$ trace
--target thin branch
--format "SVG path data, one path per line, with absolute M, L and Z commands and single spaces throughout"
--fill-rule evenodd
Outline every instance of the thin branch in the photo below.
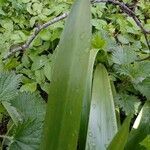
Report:
M 61 20 L 65 19 L 68 15 L 68 13 L 65 13 L 61 15 L 42 25 L 35 28 L 34 31 L 25 43 L 26 44 L 24 44 L 20 46 L 18 46 L 10 50 L 10 52 L 3 58 L 4 60 L 8 58 L 14 54 L 15 53 L 19 51 L 22 51 L 28 48 L 29 48 L 29 47 L 32 42 L 36 37 L 39 33 L 40 31 L 55 23 L 60 21 Z M 149 35 L 150 31 L 146 31 L 143 27 L 140 21 L 132 10 L 129 8 L 122 2 L 117 1 L 113 0 L 91 0 L 92 5 L 93 4 L 95 3 L 99 3 L 101 2 L 105 3 L 107 2 L 112 4 L 117 5 L 121 8 L 123 12 L 127 14 L 131 17 L 133 18 L 136 23 L 141 29 L 145 37 L 149 50 L 150 50 L 150 47 L 147 36 L 148 33 Z
M 113 0 L 96 0 L 91 2 L 93 3 L 108 2 L 114 4 L 114 5 L 118 5 L 122 10 L 123 12 L 127 14 L 131 17 L 133 18 L 137 25 L 138 26 L 140 27 L 143 33 L 150 34 L 150 31 L 145 30 L 142 25 L 140 21 L 137 17 L 135 13 L 122 2 L 117 1 Z
M 25 50 L 25 49 L 29 48 L 29 47 L 32 42 L 40 32 L 42 30 L 55 23 L 60 21 L 61 20 L 62 20 L 68 16 L 68 13 L 65 13 L 53 19 L 48 22 L 47 22 L 44 24 L 40 26 L 36 27 L 35 27 L 34 31 L 25 43 L 26 44 L 24 44 L 20 46 L 18 46 L 10 50 L 10 51 L 4 58 L 4 60 L 8 58 L 14 54 L 15 53 L 19 51 Z

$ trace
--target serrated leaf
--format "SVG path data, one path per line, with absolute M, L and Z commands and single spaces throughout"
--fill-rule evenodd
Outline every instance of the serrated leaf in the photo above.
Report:
M 120 65 L 123 64 L 130 64 L 130 63 L 135 61 L 137 57 L 136 58 L 136 53 L 134 52 L 135 51 L 130 48 L 132 47 L 124 47 L 126 48 L 121 47 L 119 48 L 114 51 L 113 50 L 112 58 L 113 62 Z
M 23 119 L 26 120 L 31 119 L 35 119 L 42 121 L 45 119 L 43 118 L 45 113 L 45 104 L 43 99 L 37 94 L 33 93 L 33 94 L 25 92 L 22 92 L 18 94 L 15 98 L 10 101 L 11 105 L 16 108 L 17 112 L 19 112 Z
M 20 82 L 21 75 L 16 75 L 15 73 L 11 72 L 7 73 L 0 73 L 0 99 L 1 103 L 3 101 L 8 101 L 14 98 L 16 95 L 18 91 L 17 89 L 18 89 Z
M 111 142 L 108 147 L 107 150 L 124 150 L 125 145 L 127 141 L 129 134 L 129 130 L 131 118 L 132 118 L 130 114 L 125 120 L 122 125 L 121 127 Z
M 119 68 L 117 70 L 118 73 L 129 76 L 131 78 L 132 82 L 136 83 L 136 84 L 143 81 L 145 78 L 150 76 L 150 62 L 146 61 L 142 62 L 134 62 L 134 64 L 123 65 L 119 66 Z
M 10 141 L 9 145 L 9 149 L 12 150 L 35 150 L 39 149 L 40 142 L 41 140 L 41 136 L 44 118 L 45 116 L 45 105 L 44 101 L 38 94 L 34 94 L 23 92 L 24 93 L 19 93 L 17 97 L 10 101 L 12 107 L 13 106 L 15 108 L 21 117 L 22 119 L 23 120 L 16 125 L 11 131 L 13 132 L 13 141 Z M 12 115 L 14 115 L 16 117 L 15 115 L 17 114 L 11 114 L 11 116 L 13 119 Z M 12 112 L 8 111 L 9 114 Z
M 139 91 L 142 95 L 147 97 L 147 99 L 150 99 L 150 77 L 148 78 L 147 78 L 141 82 L 137 84 L 134 85 L 135 89 Z
M 90 23 L 91 16 L 90 9 L 90 1 L 84 0 L 76 0 L 73 6 L 69 16 L 66 21 L 65 28 L 62 35 L 58 46 L 56 50 L 56 57 L 54 61 L 54 66 L 52 70 L 52 78 L 50 86 L 49 100 L 48 102 L 46 119 L 45 120 L 44 135 L 41 148 L 43 150 L 47 150 L 48 147 L 51 150 L 75 150 L 77 146 L 78 135 L 80 126 L 81 115 L 82 109 L 82 103 L 84 96 L 86 88 L 86 84 L 88 72 L 88 64 L 90 53 L 91 24 Z
M 135 121 L 132 129 L 130 133 L 128 141 L 126 145 L 125 150 L 134 150 L 132 149 L 140 150 L 144 148 L 145 147 L 140 144 L 150 133 L 150 114 L 149 116 L 150 112 L 150 101 L 147 101 L 144 105 Z
M 41 137 L 42 125 L 41 121 L 40 123 L 38 123 L 33 120 L 29 120 L 22 124 L 17 125 L 19 126 L 13 128 L 13 140 L 9 145 L 8 149 L 11 150 L 38 150 L 39 148 Z
M 105 44 L 105 40 L 101 38 L 103 37 L 99 36 L 101 35 L 97 33 L 95 34 L 94 35 L 92 39 L 92 44 L 93 48 L 102 49 Z
M 131 95 L 128 95 L 126 94 L 121 93 L 117 95 L 116 98 L 116 103 L 121 109 L 122 107 L 122 109 L 126 114 L 127 115 L 131 114 L 135 114 L 139 111 L 138 110 L 140 103 L 139 99 L 135 96 Z
M 115 110 L 112 93 L 108 73 L 106 69 L 103 65 L 99 64 L 98 64 L 95 71 L 94 75 L 93 86 L 92 94 L 91 107 L 89 119 L 89 123 L 87 137 L 86 150 L 105 150 L 117 132 L 117 123 L 116 119 Z
M 4 102 L 6 101 L 2 102 L 3 105 L 12 119 L 15 125 L 19 124 L 18 123 L 18 122 L 22 122 L 23 120 L 22 115 L 21 117 L 21 113 L 20 115 L 16 108 L 12 106 L 10 102 Z

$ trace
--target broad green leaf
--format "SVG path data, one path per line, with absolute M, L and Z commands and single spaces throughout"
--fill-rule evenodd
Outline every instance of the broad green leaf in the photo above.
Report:
M 39 83 L 40 84 L 45 82 L 45 78 L 43 69 L 39 70 L 36 70 L 35 73 L 35 78 L 38 84 Z
M 45 115 L 45 105 L 44 101 L 38 94 L 34 94 L 23 92 L 24 93 L 19 93 L 18 96 L 10 101 L 12 107 L 14 107 L 17 111 L 21 117 L 22 121 L 18 120 L 18 124 L 11 130 L 13 134 L 12 137 L 13 137 L 13 141 L 10 141 L 9 145 L 9 149 L 12 150 L 35 150 L 39 149 L 43 124 L 44 119 Z M 8 110 L 8 112 L 12 118 L 17 117 L 15 113 L 10 110 Z
M 18 124 L 18 126 L 13 128 L 13 140 L 10 142 L 9 147 L 8 149 L 11 150 L 35 150 L 39 149 L 40 140 L 41 140 L 42 123 L 40 122 L 38 123 L 33 120 L 29 120 L 21 124 Z
M 20 82 L 21 75 L 16 75 L 15 73 L 11 72 L 7 73 L 0 73 L 0 99 L 1 103 L 3 101 L 8 101 L 14 98 L 16 95 L 18 91 L 17 89 L 18 89 Z
M 45 105 L 44 101 L 39 95 L 35 93 L 33 94 L 25 92 L 20 92 L 15 98 L 10 101 L 11 105 L 16 108 L 17 112 L 19 112 L 23 119 L 26 120 L 30 119 L 34 120 L 32 119 L 38 119 L 36 120 L 41 121 L 45 120 L 43 118 L 45 114 Z
M 4 102 L 6 101 L 2 102 L 3 105 L 9 114 L 13 121 L 16 126 L 18 123 L 18 122 L 22 122 L 23 120 L 22 115 L 21 117 L 21 113 L 20 115 L 16 108 L 12 106 L 10 102 Z
M 117 95 L 116 98 L 116 103 L 121 109 L 122 107 L 122 109 L 125 113 L 127 115 L 131 114 L 135 114 L 139 111 L 138 110 L 140 103 L 139 99 L 135 96 L 134 95 L 130 95 L 123 93 L 121 93 Z
M 87 135 L 87 131 L 89 118 L 90 107 L 91 101 L 91 94 L 92 80 L 93 70 L 94 64 L 96 57 L 97 54 L 99 50 L 97 49 L 92 49 L 90 52 L 90 56 L 88 70 L 88 75 L 86 83 L 86 87 L 85 94 L 83 101 L 83 106 L 81 119 L 80 128 L 78 148 L 80 150 L 85 149 L 86 139 Z
M 54 65 L 52 73 L 52 78 L 50 86 L 49 98 L 46 117 L 45 119 L 44 134 L 41 147 L 42 150 L 47 150 L 47 148 L 50 150 L 76 150 L 81 118 L 82 106 L 82 102 L 85 95 L 86 87 L 86 83 L 88 76 L 88 65 L 90 53 L 90 47 L 91 29 L 90 20 L 91 16 L 90 11 L 90 1 L 86 0 L 77 0 L 74 4 L 70 14 L 65 25 L 65 28 L 61 37 L 60 42 L 56 50 L 56 56 L 54 61 Z
M 109 145 L 107 149 L 108 150 L 124 150 L 125 145 L 127 141 L 129 133 L 130 122 L 132 117 L 130 114 L 125 120 L 123 124 L 113 139 Z
M 33 83 L 26 83 L 26 84 L 21 86 L 20 91 L 22 92 L 26 91 L 27 92 L 32 92 L 32 93 L 36 91 L 37 87 L 37 83 L 35 82 L 31 82 Z
M 39 69 L 45 65 L 48 61 L 47 57 L 44 55 L 40 56 L 35 56 L 31 59 L 33 59 L 33 63 L 31 67 L 31 70 L 35 70 L 34 71 Z
M 134 123 L 133 128 L 130 133 L 127 144 L 126 145 L 125 150 L 132 150 L 134 149 L 139 150 L 143 149 L 145 150 L 144 146 L 140 144 L 150 133 L 150 101 L 147 101 L 144 105 L 139 114 L 137 118 Z
M 4 69 L 6 70 L 10 70 L 14 69 L 20 64 L 18 60 L 16 59 L 18 58 L 11 58 L 13 59 L 9 59 L 5 64 Z
M 48 29 L 44 29 L 46 30 L 41 31 L 39 35 L 41 39 L 45 41 L 49 41 L 51 37 L 51 35 L 50 37 L 51 33 Z
M 92 149 L 99 150 L 105 150 L 117 132 L 117 124 L 116 119 L 115 110 L 110 82 L 107 70 L 106 69 L 102 64 L 98 64 L 98 65 L 96 68 L 94 75 L 93 85 L 92 96 L 91 107 L 89 119 L 89 123 L 87 137 L 86 150 L 94 150 Z
M 150 133 L 140 144 L 146 148 L 146 150 L 150 150 Z
M 143 81 L 145 78 L 150 76 L 150 63 L 149 61 L 145 61 L 143 62 L 136 62 L 133 64 L 123 65 L 118 68 L 117 72 L 121 74 L 129 76 L 131 78 L 132 82 L 136 83 L 136 84 Z
M 51 81 L 51 62 L 49 62 L 45 64 L 44 69 L 44 74 L 49 81 Z
M 142 95 L 147 97 L 147 99 L 150 99 L 150 77 L 147 78 L 141 82 L 137 84 L 134 85 L 135 89 L 139 91 Z
M 117 37 L 120 43 L 121 42 L 123 44 L 128 44 L 129 42 L 129 41 L 126 37 L 121 35 L 120 33 Z
M 123 64 L 128 64 L 136 60 L 137 59 L 136 54 L 132 48 L 128 46 L 129 47 L 123 47 L 125 48 L 121 47 L 119 48 L 114 51 L 113 52 L 112 58 L 113 62 L 120 65 Z

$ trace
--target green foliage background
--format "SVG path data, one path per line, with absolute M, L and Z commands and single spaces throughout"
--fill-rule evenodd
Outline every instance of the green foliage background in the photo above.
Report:
M 64 27 L 64 21 L 61 21 L 41 31 L 34 41 L 26 51 L 18 52 L 13 56 L 3 61 L 3 57 L 13 48 L 25 42 L 33 31 L 34 27 L 44 23 L 61 14 L 69 11 L 73 0 L 57 0 L 53 1 L 47 0 L 0 0 L 0 72 L 15 71 L 18 76 L 14 77 L 14 74 L 7 76 L 7 81 L 10 85 L 11 91 L 0 88 L 1 91 L 6 91 L 10 93 L 9 97 L 6 97 L 7 93 L 0 92 L 0 101 L 10 101 L 14 94 L 12 93 L 19 87 L 18 92 L 36 92 L 38 96 L 40 94 L 46 102 L 47 100 L 47 96 L 51 79 L 51 66 L 55 53 L 55 49 L 59 41 L 61 33 Z M 150 54 L 144 35 L 141 30 L 136 24 L 132 18 L 122 12 L 119 7 L 111 4 L 101 3 L 99 4 L 95 4 L 91 7 L 92 13 L 92 42 L 91 49 L 98 49 L 100 50 L 96 59 L 96 63 L 103 63 L 108 69 L 111 80 L 114 81 L 117 93 L 115 99 L 116 106 L 117 106 L 121 109 L 123 114 L 129 114 L 131 113 L 136 115 L 143 104 L 146 100 L 150 100 L 150 63 L 149 59 L 141 61 L 140 60 L 149 56 Z M 142 23 L 144 28 L 150 31 L 150 5 L 148 1 L 144 0 L 140 0 L 137 5 L 135 12 Z M 35 125 L 34 120 L 29 118 L 17 128 L 23 128 L 31 124 Z M 1 121 L 6 112 L 1 105 Z M 132 0 L 124 0 L 125 3 L 132 4 Z M 143 146 L 149 138 L 148 136 L 142 143 Z M 0 84 L 4 77 L 2 73 L 0 77 Z M 22 134 L 12 133 L 20 138 Z M 10 104 L 14 107 L 17 107 L 16 104 Z M 17 86 L 13 86 L 15 82 Z M 149 34 L 147 38 L 150 38 Z M 12 144 L 11 146 L 17 146 Z M 4 88 L 8 88 L 4 86 Z M 40 98 L 39 102 L 42 98 Z

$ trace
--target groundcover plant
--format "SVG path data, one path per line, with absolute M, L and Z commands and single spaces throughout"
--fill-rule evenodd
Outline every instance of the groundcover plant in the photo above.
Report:
M 150 2 L 143 0 L 73 0 L 0 0 L 0 103 L 0 146 L 2 150 L 8 149 L 9 150 L 150 150 L 150 46 Z

